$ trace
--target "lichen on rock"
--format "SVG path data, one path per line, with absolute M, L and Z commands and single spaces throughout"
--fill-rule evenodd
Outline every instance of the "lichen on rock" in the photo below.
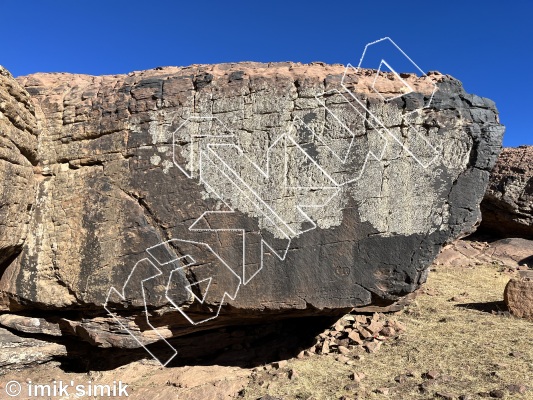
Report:
M 73 333 L 98 346 L 134 346 L 103 308 L 103 303 L 129 308 L 122 321 L 150 343 L 160 338 L 136 325 L 146 306 L 154 311 L 154 322 L 167 337 L 216 326 L 257 319 L 259 315 L 275 318 L 321 314 L 337 315 L 353 307 L 390 305 L 425 282 L 428 266 L 444 244 L 471 231 L 480 219 L 479 205 L 500 148 L 503 131 L 493 102 L 465 93 L 459 81 L 438 73 L 403 76 L 415 91 L 404 94 L 392 75 L 369 70 L 347 71 L 339 65 L 280 63 L 240 63 L 161 68 L 122 75 L 96 77 L 70 74 L 35 74 L 15 80 L 4 72 L 0 77 L 1 173 L 10 190 L 4 191 L 0 238 L 3 247 L 0 308 L 12 312 L 48 309 L 60 313 L 73 309 L 88 317 L 68 321 Z M 169 254 L 159 257 L 147 251 L 163 244 Z M 184 317 L 211 322 L 192 326 Z M 195 252 L 194 262 L 186 265 L 183 256 Z M 121 289 L 111 302 L 108 296 L 111 287 Z

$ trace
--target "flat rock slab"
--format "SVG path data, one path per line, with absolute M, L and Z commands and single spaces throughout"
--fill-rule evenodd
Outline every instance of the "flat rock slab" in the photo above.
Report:
M 8 371 L 23 369 L 40 364 L 46 363 L 58 357 L 67 355 L 67 350 L 64 345 L 34 338 L 28 338 L 19 336 L 5 329 L 0 328 L 0 341 L 2 348 L 0 354 L 0 375 Z
M 479 264 L 498 264 L 506 267 L 512 270 L 525 270 L 533 267 L 533 241 L 520 238 L 509 238 L 488 242 L 481 242 L 469 240 L 459 240 L 444 247 L 434 262 L 436 265 L 461 266 L 469 266 Z
M 315 315 L 340 315 L 354 307 L 388 307 L 415 290 L 426 280 L 427 269 L 443 245 L 471 231 L 480 218 L 479 203 L 485 192 L 490 172 L 500 151 L 503 131 L 493 101 L 465 93 L 460 82 L 439 72 L 419 77 L 413 74 L 396 75 L 335 65 L 282 63 L 243 63 L 162 68 L 116 76 L 93 76 L 66 74 L 36 74 L 14 80 L 4 71 L 0 94 L 14 107 L 2 109 L 5 143 L 25 138 L 18 146 L 5 147 L 0 166 L 13 169 L 18 159 L 21 179 L 5 197 L 8 206 L 0 216 L 0 227 L 10 227 L 0 233 L 9 254 L 1 261 L 0 310 L 27 314 L 47 310 L 62 320 L 62 329 L 96 346 L 132 347 L 204 329 L 265 319 Z M 5 319 L 11 328 L 40 331 L 22 320 Z M 12 179 L 13 173 L 3 172 L 4 179 Z
M 510 238 L 508 239 L 502 239 L 490 243 L 490 251 L 487 252 L 490 257 L 500 261 L 508 265 L 523 266 L 533 268 L 533 240 L 529 240 L 520 238 Z
M 159 364 L 142 361 L 137 361 L 116 369 L 100 371 L 91 371 L 87 373 L 65 372 L 58 363 L 52 362 L 45 365 L 38 365 L 26 370 L 8 372 L 2 376 L 2 384 L 15 380 L 21 383 L 22 392 L 20 396 L 9 397 L 14 399 L 45 398 L 49 396 L 28 396 L 28 386 L 26 382 L 45 385 L 62 382 L 67 386 L 71 382 L 86 389 L 89 382 L 98 385 L 109 385 L 118 387 L 120 381 L 127 386 L 126 390 L 128 399 L 144 400 L 144 399 L 165 400 L 183 399 L 190 400 L 210 400 L 233 399 L 237 397 L 239 392 L 247 385 L 251 374 L 251 370 L 236 367 L 206 366 L 181 367 L 162 369 Z M 71 386 L 66 390 L 70 398 L 75 398 L 76 390 Z M 119 397 L 99 396 L 105 398 L 126 398 L 125 394 Z

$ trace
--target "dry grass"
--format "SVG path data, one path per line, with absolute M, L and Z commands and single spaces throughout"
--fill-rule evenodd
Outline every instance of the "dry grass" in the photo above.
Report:
M 391 399 L 435 399 L 437 392 L 449 393 L 457 399 L 461 395 L 470 395 L 472 399 L 482 398 L 477 394 L 504 388 L 506 398 L 533 399 L 533 323 L 515 318 L 480 310 L 480 306 L 494 307 L 494 302 L 502 302 L 504 287 L 511 276 L 498 271 L 498 266 L 486 265 L 472 268 L 439 267 L 431 273 L 425 290 L 434 295 L 423 294 L 407 309 L 393 317 L 407 325 L 407 331 L 399 339 L 388 342 L 375 354 L 366 354 L 352 366 L 336 361 L 334 355 L 320 356 L 290 360 L 287 368 L 296 371 L 297 377 L 290 381 L 285 370 L 276 374 L 261 371 L 245 390 L 244 399 L 254 400 L 267 393 L 285 399 L 338 399 L 344 396 L 348 398 Z M 352 383 L 348 376 L 355 371 L 367 374 L 358 388 L 344 389 L 346 385 Z M 505 389 L 508 384 L 522 384 L 530 387 L 525 395 L 511 394 Z M 441 376 L 434 380 L 422 378 L 422 374 L 428 371 L 437 371 Z M 396 377 L 409 371 L 413 372 L 413 377 L 407 377 L 403 383 L 395 382 Z M 375 393 L 377 388 L 389 388 L 389 394 Z M 466 291 L 466 298 L 450 301 Z M 426 391 L 421 391 L 421 385 L 425 382 Z M 466 303 L 478 303 L 465 306 L 458 306 Z

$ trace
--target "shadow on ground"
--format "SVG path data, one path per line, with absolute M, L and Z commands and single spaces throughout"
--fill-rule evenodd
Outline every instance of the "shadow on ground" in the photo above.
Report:
M 260 324 L 230 327 L 211 330 L 172 339 L 168 341 L 179 353 L 165 366 L 174 367 L 189 365 L 211 365 L 244 367 L 248 368 L 266 364 L 275 361 L 295 357 L 299 352 L 312 346 L 316 341 L 315 337 L 336 322 L 339 317 L 303 317 Z M 153 359 L 144 348 L 137 349 L 97 348 L 86 343 L 73 340 L 67 344 L 68 357 L 57 358 L 65 372 L 79 372 L 111 370 L 126 364 L 144 359 Z M 172 357 L 174 351 L 162 341 L 148 346 L 149 351 L 164 363 Z
M 478 302 L 457 304 L 456 307 L 475 310 L 488 313 L 495 314 L 508 314 L 509 312 L 508 308 L 504 301 L 493 301 L 491 302 Z

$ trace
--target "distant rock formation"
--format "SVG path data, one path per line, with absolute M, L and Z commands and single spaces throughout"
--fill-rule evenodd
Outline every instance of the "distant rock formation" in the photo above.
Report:
M 465 93 L 459 80 L 435 72 L 423 78 L 403 73 L 401 81 L 393 74 L 348 70 L 338 65 L 278 63 L 242 63 L 161 68 L 122 75 L 100 77 L 68 74 L 36 74 L 14 80 L 3 68 L 0 74 L 0 175 L 3 181 L 0 214 L 0 311 L 39 317 L 44 311 L 56 318 L 31 320 L 31 333 L 70 335 L 100 347 L 134 347 L 204 329 L 268 319 L 316 315 L 340 315 L 354 307 L 387 307 L 418 288 L 426 279 L 427 269 L 444 244 L 470 232 L 480 219 L 479 205 L 488 184 L 489 174 L 501 149 L 502 130 L 493 101 Z M 30 329 L 10 318 L 10 329 Z
M 478 232 L 498 237 L 520 237 L 533 240 L 533 146 L 521 146 L 517 148 L 504 148 L 491 174 L 490 183 L 485 196 L 481 204 L 483 218 Z

